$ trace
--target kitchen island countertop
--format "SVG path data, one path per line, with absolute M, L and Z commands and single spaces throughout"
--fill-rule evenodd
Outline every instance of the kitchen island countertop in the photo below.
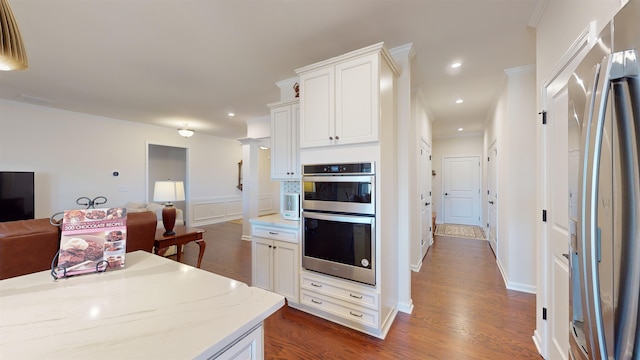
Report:
M 0 281 L 0 358 L 13 359 L 57 358 L 64 359 L 129 359 L 133 358 L 164 359 L 192 358 L 206 359 L 222 352 L 241 338 L 261 325 L 264 320 L 284 305 L 284 298 L 279 295 L 181 263 L 142 251 L 126 253 L 126 267 L 123 269 L 53 280 L 48 270 Z

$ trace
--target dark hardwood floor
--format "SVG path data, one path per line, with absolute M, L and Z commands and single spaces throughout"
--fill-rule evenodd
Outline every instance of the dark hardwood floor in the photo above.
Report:
M 426 255 L 420 273 L 412 272 L 412 298 L 415 306 L 412 314 L 399 313 L 384 341 L 285 306 L 265 321 L 265 359 L 520 359 L 540 359 L 531 337 L 535 327 L 535 295 L 506 290 L 489 244 L 485 241 L 436 236 L 435 243 Z M 251 284 L 251 243 L 240 239 L 242 225 L 230 222 L 204 226 L 207 246 L 202 265 L 205 270 Z M 183 262 L 196 265 L 198 245 L 191 243 L 185 246 Z

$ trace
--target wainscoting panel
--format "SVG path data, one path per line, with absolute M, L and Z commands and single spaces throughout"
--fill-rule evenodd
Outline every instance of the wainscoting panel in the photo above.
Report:
M 242 203 L 242 196 L 230 197 L 210 198 L 194 200 L 191 204 L 191 221 L 187 222 L 189 226 L 194 226 L 194 227 L 212 224 L 233 220 L 242 219 L 243 214 Z M 259 197 L 259 215 L 265 215 L 280 211 L 274 208 L 273 194 L 261 194 Z

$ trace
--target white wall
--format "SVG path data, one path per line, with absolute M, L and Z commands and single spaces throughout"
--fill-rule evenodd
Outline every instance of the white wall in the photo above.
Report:
M 258 153 L 259 191 L 260 196 L 258 204 L 259 203 L 258 212 L 261 216 L 273 212 L 280 212 L 280 203 L 281 199 L 280 194 L 280 181 L 271 181 L 271 153 L 270 149 L 259 149 Z
M 237 188 L 237 163 L 242 157 L 240 144 L 237 140 L 219 138 L 196 133 L 192 138 L 182 138 L 175 130 L 113 119 L 10 101 L 0 100 L 0 170 L 36 171 L 35 218 L 47 218 L 57 212 L 76 207 L 75 200 L 80 196 L 94 197 L 100 195 L 108 197 L 108 205 L 124 205 L 127 201 L 146 202 L 146 151 L 147 143 L 188 148 L 189 161 L 187 165 L 190 184 L 188 191 L 190 203 L 217 201 L 221 199 L 234 199 L 240 201 L 241 192 Z M 200 221 L 212 223 L 221 220 L 218 216 Z M 116 169 L 120 174 L 117 178 L 111 175 Z
M 535 69 L 532 65 L 507 70 L 506 114 L 502 117 L 497 142 L 504 145 L 498 151 L 499 164 L 498 177 L 498 261 L 508 288 L 535 293 L 536 286 L 535 265 L 536 238 L 535 231 L 536 220 L 541 218 L 536 212 L 536 139 L 537 117 L 535 101 Z
M 483 153 L 483 137 L 480 133 L 466 136 L 443 138 L 434 138 L 432 146 L 432 170 L 436 171 L 436 176 L 432 176 L 432 194 L 433 208 L 436 213 L 436 222 L 439 224 L 444 222 L 443 213 L 443 188 L 442 177 L 443 173 L 442 166 L 442 159 L 447 156 L 478 156 L 482 157 Z
M 483 146 L 483 160 L 487 157 L 489 147 L 496 141 L 498 150 L 497 179 L 498 228 L 497 261 L 507 288 L 532 293 L 536 291 L 535 261 L 536 241 L 535 233 L 536 217 L 536 134 L 537 120 L 535 98 L 535 66 L 524 66 L 505 70 L 506 77 L 503 81 L 503 87 L 495 107 L 487 123 L 485 133 L 481 139 Z M 483 217 L 487 219 L 486 206 L 486 174 L 483 174 Z M 483 168 L 485 173 L 487 168 L 485 159 Z

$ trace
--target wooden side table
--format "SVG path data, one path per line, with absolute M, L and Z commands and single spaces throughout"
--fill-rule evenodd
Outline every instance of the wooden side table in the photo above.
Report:
M 199 245 L 199 253 L 197 263 L 197 267 L 200 268 L 203 255 L 206 248 L 206 243 L 203 238 L 203 234 L 205 230 L 197 228 L 191 228 L 184 226 L 175 226 L 174 230 L 175 235 L 164 236 L 163 234 L 165 231 L 163 227 L 156 230 L 154 245 L 154 252 L 163 257 L 167 249 L 167 248 L 173 245 L 177 245 L 177 261 L 181 263 L 182 255 L 182 246 L 193 241 Z

